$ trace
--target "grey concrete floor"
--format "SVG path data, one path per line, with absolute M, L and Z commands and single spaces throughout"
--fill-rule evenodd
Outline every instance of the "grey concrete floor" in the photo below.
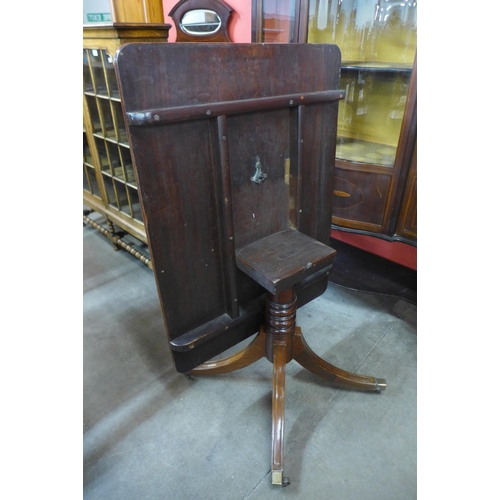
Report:
M 270 485 L 272 365 L 265 359 L 231 374 L 189 380 L 177 372 L 172 364 L 152 271 L 124 250 L 114 251 L 107 239 L 91 227 L 83 227 L 84 338 L 83 407 L 84 498 L 90 500 L 202 499 L 206 500 L 269 499 L 409 500 L 417 498 L 417 361 L 416 306 L 397 298 L 352 291 L 330 284 L 325 294 L 299 310 L 296 318 L 310 347 L 327 361 L 346 370 L 387 379 L 387 390 L 378 395 L 334 388 L 292 362 L 286 367 L 285 432 L 285 474 L 292 482 L 285 488 Z

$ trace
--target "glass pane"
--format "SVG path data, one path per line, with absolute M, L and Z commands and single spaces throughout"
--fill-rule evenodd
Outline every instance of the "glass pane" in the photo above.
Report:
M 370 163 L 390 167 L 394 165 L 397 147 L 402 124 L 411 73 L 411 70 L 392 71 L 384 69 L 363 68 L 358 67 L 343 67 L 341 73 L 341 88 L 346 89 L 346 99 L 340 102 L 339 109 L 337 151 L 337 157 L 345 160 Z
M 118 208 L 116 197 L 113 185 L 113 182 L 111 178 L 107 176 L 103 176 L 104 183 L 109 204 L 114 206 Z
M 89 65 L 89 58 L 87 49 L 83 49 L 83 74 L 84 92 L 94 92 L 94 90 L 91 77 Z
M 101 198 L 97 182 L 96 174 L 93 168 L 84 165 L 84 188 L 90 191 L 95 197 Z M 90 186 L 88 185 L 88 181 L 90 181 Z M 85 171 L 86 173 L 88 175 L 85 175 Z
M 107 150 L 108 152 L 108 156 L 112 170 L 112 175 L 119 178 L 123 180 L 124 178 L 123 173 L 123 169 L 121 166 L 120 158 L 118 149 L 118 145 L 106 141 Z
M 115 184 L 117 195 L 118 193 L 119 208 L 122 212 L 130 216 L 131 214 L 130 206 L 128 200 L 126 188 L 125 184 L 116 180 Z
M 116 135 L 114 127 L 113 119 L 111 111 L 111 105 L 109 100 L 105 99 L 99 99 L 98 103 L 100 107 L 101 112 L 101 116 L 104 128 L 105 128 L 104 132 L 104 136 L 108 138 L 116 139 Z
M 113 58 L 109 53 L 105 52 L 103 55 L 105 63 L 105 70 L 110 92 L 110 96 L 115 98 L 119 98 L 119 92 L 116 77 L 115 70 L 113 64 Z
M 220 28 L 221 24 L 221 20 L 218 14 L 213 11 L 205 9 L 197 9 L 186 12 L 181 19 L 181 29 L 188 34 L 197 35 L 215 34 Z
M 87 170 L 85 165 L 83 165 L 83 189 L 87 191 L 91 192 L 91 190 L 88 179 L 86 170 Z
M 89 112 L 89 116 L 91 121 L 92 129 L 93 133 L 102 133 L 102 128 L 99 116 L 96 99 L 95 97 L 85 96 Z
M 417 24 L 417 1 L 410 0 L 309 0 L 308 43 L 335 43 L 340 47 L 342 54 L 341 86 L 346 92 L 346 99 L 340 102 L 339 111 L 337 157 L 346 160 L 393 167 L 405 107 L 412 68 L 416 52 Z
M 88 142 L 87 136 L 85 132 L 83 132 L 83 160 L 84 162 L 89 164 L 93 164 L 93 163 Z
M 120 102 L 110 101 L 112 106 L 114 115 L 116 128 L 118 131 L 118 141 L 125 144 L 128 144 L 128 140 L 125 126 L 121 104 Z
M 91 49 L 88 51 L 91 70 L 94 78 L 95 89 L 97 94 L 108 95 L 107 90 L 102 59 L 101 53 L 103 51 L 95 49 Z
M 120 146 L 120 150 L 122 165 L 125 171 L 126 181 L 127 182 L 135 186 L 136 184 L 135 177 L 133 169 L 131 157 L 130 150 L 127 148 Z
M 139 200 L 138 193 L 135 189 L 131 188 L 129 188 L 129 192 L 132 205 L 132 214 L 133 218 L 141 222 L 144 222 L 143 219 Z
M 99 138 L 95 138 L 95 142 L 98 154 L 102 172 L 110 172 L 109 162 L 106 148 L 105 141 L 104 140 Z
M 296 4 L 295 0 L 263 0 L 263 10 L 262 14 L 263 30 L 263 42 L 285 43 L 289 43 L 293 41 L 295 29 L 295 10 Z

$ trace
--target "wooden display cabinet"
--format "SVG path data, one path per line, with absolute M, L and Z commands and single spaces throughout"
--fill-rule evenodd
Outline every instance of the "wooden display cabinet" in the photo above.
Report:
M 252 42 L 285 42 L 333 43 L 338 45 L 342 53 L 341 86 L 346 92 L 346 98 L 339 105 L 337 151 L 335 165 L 334 198 L 332 210 L 332 229 L 376 237 L 388 242 L 399 241 L 415 246 L 417 237 L 416 224 L 416 152 L 417 120 L 416 115 L 417 89 L 416 62 L 417 2 L 384 0 L 254 0 Z
M 100 227 L 84 213 L 84 221 L 90 224 L 108 237 L 117 246 L 121 246 L 143 261 L 143 256 L 126 245 L 116 233 L 114 226 L 147 244 L 147 238 L 140 206 L 138 192 L 122 110 L 113 61 L 115 53 L 120 46 L 129 42 L 167 42 L 170 24 L 114 23 L 106 25 L 85 26 L 83 30 L 83 203 L 93 211 L 98 212 L 106 218 L 109 228 Z

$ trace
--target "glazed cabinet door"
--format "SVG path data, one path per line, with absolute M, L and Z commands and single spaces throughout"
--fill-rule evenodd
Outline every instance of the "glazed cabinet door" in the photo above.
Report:
M 341 89 L 345 90 L 347 96 L 339 105 L 338 129 L 332 214 L 332 225 L 338 229 L 379 235 L 388 239 L 402 238 L 396 234 L 407 180 L 411 182 L 409 171 L 416 140 L 416 68 L 417 0 L 254 0 L 254 41 L 273 42 L 335 43 L 342 52 L 341 75 Z
M 96 48 L 83 48 L 84 85 L 84 142 L 84 203 L 98 210 L 106 211 L 106 215 L 113 217 L 116 222 L 144 241 L 145 237 L 144 226 L 130 152 L 113 64 L 113 52 L 96 44 Z
M 338 43 L 342 52 L 341 87 L 346 90 L 346 98 L 340 105 L 339 114 L 332 223 L 341 227 L 393 236 L 396 228 L 397 217 L 393 217 L 394 212 L 398 212 L 405 186 L 400 182 L 407 177 L 414 137 L 409 136 L 416 100 L 416 87 L 413 74 L 416 51 L 417 1 L 357 0 L 309 0 L 307 41 L 311 43 Z
M 146 232 L 140 204 L 138 190 L 123 113 L 114 64 L 115 54 L 119 47 L 130 42 L 140 42 L 157 41 L 166 43 L 171 25 L 143 23 L 139 24 L 123 23 L 112 23 L 95 26 L 86 25 L 83 32 L 83 206 L 104 216 L 110 230 L 104 233 L 111 238 L 119 232 L 124 232 L 147 244 Z M 115 231 L 115 224 L 120 231 Z

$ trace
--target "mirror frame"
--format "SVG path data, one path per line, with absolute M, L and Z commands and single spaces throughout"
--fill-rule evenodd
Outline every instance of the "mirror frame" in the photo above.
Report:
M 229 18 L 234 9 L 222 0 L 180 0 L 172 9 L 168 14 L 172 19 L 175 24 L 177 32 L 176 42 L 231 42 L 228 33 L 227 26 Z M 221 21 L 220 28 L 214 33 L 195 35 L 187 34 L 181 27 L 181 21 L 184 15 L 190 11 L 200 9 L 214 11 L 219 17 Z

